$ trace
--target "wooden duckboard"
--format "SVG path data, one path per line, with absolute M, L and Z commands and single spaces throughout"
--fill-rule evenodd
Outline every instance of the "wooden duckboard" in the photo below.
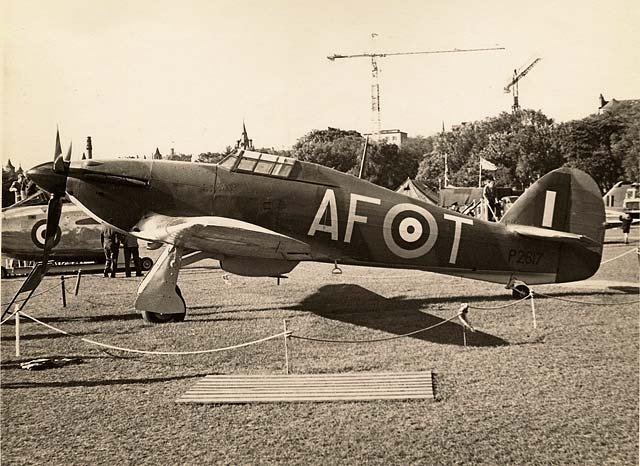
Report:
M 311 402 L 357 401 L 384 400 L 434 399 L 432 371 L 393 373 L 308 374 L 302 375 L 208 375 L 175 401 L 181 403 L 220 404 L 249 403 Z

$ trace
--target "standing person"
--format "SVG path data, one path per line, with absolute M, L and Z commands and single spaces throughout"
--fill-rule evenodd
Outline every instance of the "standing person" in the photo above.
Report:
M 15 199 L 14 204 L 22 200 L 23 200 L 23 193 L 25 182 L 24 176 L 20 173 L 15 181 L 11 185 L 9 189 L 10 192 L 14 192 Z
M 494 183 L 495 183 L 493 178 L 489 178 L 485 181 L 485 185 L 483 189 L 483 198 L 488 206 L 487 219 L 489 221 L 497 221 L 495 216 L 496 208 L 496 201 Z
M 620 221 L 622 222 L 621 227 L 622 231 L 624 235 L 624 243 L 628 245 L 628 238 L 630 230 L 631 225 L 633 220 L 630 214 L 627 212 L 619 217 Z
M 105 256 L 105 260 L 104 277 L 108 277 L 115 278 L 116 274 L 119 250 L 119 236 L 116 231 L 106 224 L 102 226 L 101 235 L 101 241 Z
M 142 276 L 141 267 L 141 263 L 139 253 L 139 248 L 138 243 L 136 238 L 130 235 L 126 235 L 123 239 L 124 251 L 124 259 L 125 271 L 126 277 L 131 277 L 130 264 L 130 260 L 133 256 L 134 268 L 135 266 L 136 276 L 138 277 Z

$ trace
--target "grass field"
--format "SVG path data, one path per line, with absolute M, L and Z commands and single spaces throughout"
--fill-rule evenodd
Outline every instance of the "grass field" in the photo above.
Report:
M 272 374 L 284 371 L 283 339 L 228 352 L 187 356 L 151 356 L 104 350 L 21 318 L 21 357 L 15 357 L 13 320 L 1 328 L 1 465 L 40 464 L 403 464 L 625 464 L 638 465 L 639 304 L 609 306 L 589 305 L 557 299 L 606 304 L 638 301 L 638 256 L 633 252 L 604 265 L 588 284 L 538 286 L 533 289 L 548 296 L 535 297 L 538 328 L 533 330 L 529 301 L 499 310 L 472 309 L 468 317 L 479 332 L 467 335 L 468 347 L 462 346 L 462 331 L 456 320 L 412 337 L 371 344 L 335 344 L 290 340 L 291 370 L 298 373 L 435 370 L 438 401 L 230 405 L 175 404 L 175 399 L 206 374 Z M 453 317 L 462 302 L 477 307 L 495 307 L 511 303 L 510 293 L 501 286 L 421 272 L 345 267 L 343 275 L 331 275 L 331 265 L 302 264 L 278 287 L 273 279 L 252 279 L 233 276 L 224 281 L 222 271 L 193 267 L 182 272 L 179 282 L 189 308 L 186 322 L 150 327 L 131 309 L 138 281 L 134 279 L 105 280 L 98 276 L 84 277 L 79 296 L 68 295 L 68 308 L 61 308 L 59 289 L 37 296 L 24 308 L 27 313 L 75 335 L 115 345 L 146 350 L 188 351 L 228 346 L 282 332 L 284 318 L 295 334 L 337 339 L 368 339 L 404 334 Z M 80 357 L 83 363 L 39 371 L 22 370 L 19 363 L 41 357 Z M 620 230 L 608 231 L 604 261 L 634 248 L 620 243 Z M 2 281 L 2 303 L 9 301 L 21 280 Z M 602 280 L 629 282 L 635 285 L 604 288 Z M 39 290 L 55 287 L 60 278 L 48 276 Z

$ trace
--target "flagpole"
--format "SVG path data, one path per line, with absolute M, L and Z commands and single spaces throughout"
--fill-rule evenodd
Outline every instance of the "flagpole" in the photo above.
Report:
M 448 158 L 447 153 L 445 150 L 444 159 L 444 186 L 445 188 L 448 187 Z

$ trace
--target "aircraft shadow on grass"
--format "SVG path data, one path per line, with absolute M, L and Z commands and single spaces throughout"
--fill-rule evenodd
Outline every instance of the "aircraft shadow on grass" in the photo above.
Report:
M 298 304 L 287 308 L 289 309 L 310 312 L 325 318 L 386 332 L 390 334 L 401 335 L 438 324 L 446 320 L 423 312 L 419 310 L 426 305 L 434 303 L 433 299 L 407 299 L 403 297 L 387 298 L 357 285 L 349 284 L 334 284 L 324 286 Z M 463 332 L 461 323 L 456 319 L 429 330 L 411 336 L 411 338 L 442 344 L 463 345 Z M 468 346 L 483 347 L 492 347 L 510 344 L 502 338 L 477 330 L 475 333 L 466 332 Z M 452 306 L 451 314 L 457 313 L 457 308 Z M 459 303 L 461 299 L 455 299 Z

